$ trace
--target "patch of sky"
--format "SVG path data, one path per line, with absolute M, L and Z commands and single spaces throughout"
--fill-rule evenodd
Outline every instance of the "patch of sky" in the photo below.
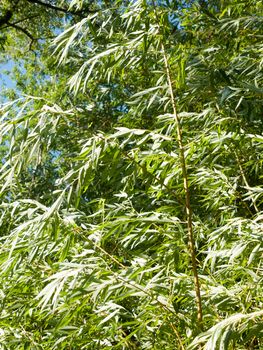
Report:
M 5 88 L 15 88 L 16 85 L 14 81 L 9 76 L 14 67 L 14 63 L 10 60 L 11 61 L 7 62 L 0 63 L 0 83 L 1 91 Z

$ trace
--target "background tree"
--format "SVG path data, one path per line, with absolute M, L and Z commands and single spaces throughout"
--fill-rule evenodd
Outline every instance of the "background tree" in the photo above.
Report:
M 262 3 L 257 1 L 184 2 L 166 1 L 104 1 L 89 3 L 74 0 L 70 3 L 21 1 L 19 5 L 28 2 L 31 10 L 45 7 L 55 25 L 51 31 L 59 34 L 52 43 L 46 41 L 35 47 L 37 59 L 30 54 L 25 57 L 24 69 L 16 71 L 16 78 L 22 95 L 1 107 L 2 164 L 1 173 L 1 300 L 0 334 L 2 349 L 161 349 L 189 348 L 220 349 L 260 349 L 262 345 L 262 188 L 261 184 L 262 150 L 262 63 L 261 24 Z M 31 22 L 27 30 L 39 27 L 43 34 L 49 33 L 44 22 Z M 37 79 L 35 73 L 36 62 L 41 62 Z M 17 30 L 22 40 L 27 40 L 25 32 Z M 61 7 L 67 12 L 59 11 L 53 7 Z

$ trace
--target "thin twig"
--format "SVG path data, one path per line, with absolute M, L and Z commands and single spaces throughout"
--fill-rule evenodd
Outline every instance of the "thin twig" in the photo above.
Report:
M 170 325 L 176 335 L 180 345 L 182 349 L 183 350 L 185 350 L 185 348 L 183 344 L 180 336 L 177 329 L 172 322 L 171 324 L 170 322 Z
M 179 198 L 177 193 L 172 189 L 164 183 L 164 180 L 158 178 L 157 176 L 150 172 L 142 165 L 127 153 L 125 153 L 124 156 L 128 158 L 128 159 L 132 161 L 138 166 L 146 173 L 152 177 L 154 179 L 170 193 L 172 193 L 175 198 L 178 202 L 178 203 L 183 204 L 182 200 Z
M 241 176 L 247 188 L 249 189 L 250 187 L 248 182 L 244 171 L 240 160 L 237 152 L 235 151 L 237 150 L 234 150 L 235 158 L 236 156 L 237 163 L 239 167 Z M 254 198 L 253 197 L 251 199 L 255 210 L 258 214 L 259 210 L 257 206 Z

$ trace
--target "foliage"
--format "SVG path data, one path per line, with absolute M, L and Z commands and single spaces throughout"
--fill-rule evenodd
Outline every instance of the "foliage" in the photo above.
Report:
M 51 43 L 45 41 L 39 50 L 40 74 L 36 80 L 33 69 L 36 62 L 30 54 L 26 60 L 25 71 L 16 72 L 17 81 L 27 80 L 27 84 L 19 84 L 21 96 L 1 106 L 1 212 L 0 284 L 1 288 L 0 349 L 223 349 L 262 349 L 262 250 L 263 209 L 262 162 L 263 139 L 262 134 L 262 4 L 258 1 L 153 1 L 97 1 L 90 12 L 77 17 L 71 14 L 62 31 Z M 78 11 L 90 3 L 73 0 L 68 8 Z M 52 57 L 43 57 L 43 52 L 52 52 Z

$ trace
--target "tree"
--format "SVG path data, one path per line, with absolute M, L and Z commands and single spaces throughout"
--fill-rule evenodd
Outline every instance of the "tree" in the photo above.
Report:
M 56 24 L 58 11 L 53 7 L 62 7 L 68 17 L 63 30 L 51 44 L 52 57 L 43 58 L 49 42 L 37 48 L 42 72 L 36 85 L 33 70 L 35 63 L 30 54 L 26 59 L 26 71 L 16 72 L 16 78 L 24 95 L 3 105 L 1 109 L 2 164 L 1 175 L 1 284 L 2 288 L 1 345 L 3 349 L 161 349 L 259 349 L 262 345 L 262 217 L 261 155 L 262 147 L 262 123 L 261 18 L 262 4 L 257 1 L 186 2 L 164 1 L 107 1 L 93 2 L 87 13 L 82 2 L 74 0 L 70 4 L 49 2 L 47 11 L 53 11 Z M 46 24 L 34 23 L 46 33 Z M 45 5 L 30 1 L 30 6 Z
M 25 39 L 29 39 L 29 48 L 36 45 L 39 41 L 53 36 L 55 31 L 61 29 L 61 21 L 65 15 L 68 20 L 73 20 L 83 18 L 93 11 L 93 10 L 89 8 L 89 4 L 85 6 L 78 5 L 77 2 L 71 4 L 66 0 L 62 6 L 57 6 L 55 1 L 29 0 L 3 0 L 0 9 L 0 27 L 3 34 L 2 35 L 1 40 L 8 46 L 13 43 L 13 42 L 7 34 L 10 30 L 16 33 L 16 46 L 18 46 L 18 37 L 22 43 L 25 43 Z

